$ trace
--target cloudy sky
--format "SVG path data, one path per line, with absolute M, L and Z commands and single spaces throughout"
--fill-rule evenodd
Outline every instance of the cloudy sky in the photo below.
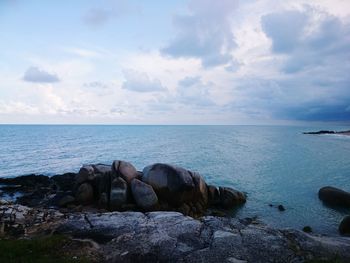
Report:
M 255 0 L 219 0 L 140 1 L 102 0 L 49 1 L 43 0 L 0 0 L 0 123 L 93 123 L 116 124 L 276 124 L 312 122 L 350 122 L 350 1 L 346 0 Z

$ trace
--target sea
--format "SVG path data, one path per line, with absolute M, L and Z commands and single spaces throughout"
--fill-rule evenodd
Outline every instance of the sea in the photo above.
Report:
M 177 165 L 200 173 L 208 184 L 232 187 L 247 194 L 247 203 L 242 207 L 231 211 L 230 215 L 238 218 L 255 217 L 266 224 L 282 228 L 292 228 L 301 229 L 305 226 L 311 226 L 314 232 L 322 234 L 337 235 L 338 226 L 342 218 L 350 213 L 349 209 L 325 206 L 318 198 L 318 190 L 324 186 L 334 186 L 350 192 L 350 136 L 340 135 L 304 135 L 303 131 L 315 131 L 323 129 L 338 130 L 349 130 L 349 127 L 324 126 L 320 127 L 284 126 L 157 126 L 81 125 L 0 125 L 0 177 L 13 177 L 32 173 L 52 175 L 78 171 L 83 164 L 98 163 L 110 164 L 116 159 L 129 161 L 140 171 L 147 165 L 160 162 Z M 281 204 L 287 209 L 282 212 L 276 208 Z

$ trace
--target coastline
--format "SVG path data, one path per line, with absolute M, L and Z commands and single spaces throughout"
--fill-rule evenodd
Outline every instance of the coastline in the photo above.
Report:
M 303 231 L 294 229 L 282 229 L 267 225 L 255 218 L 236 218 L 227 216 L 225 211 L 243 204 L 245 201 L 237 202 L 242 194 L 235 190 L 226 188 L 209 187 L 199 175 L 179 167 L 155 164 L 147 167 L 141 172 L 136 171 L 131 164 L 121 161 L 115 161 L 111 166 L 98 164 L 82 167 L 78 174 L 70 173 L 50 177 L 39 175 L 31 175 L 4 179 L 0 179 L 0 184 L 9 194 L 22 193 L 14 202 L 0 201 L 0 210 L 1 240 L 36 240 L 40 238 L 64 237 L 66 243 L 72 242 L 76 245 L 66 250 L 68 254 L 77 257 L 77 250 L 85 252 L 88 262 L 262 262 L 270 261 L 281 262 L 306 262 L 314 260 L 327 260 L 339 262 L 346 262 L 350 260 L 350 237 L 323 235 L 308 232 L 313 230 L 307 228 Z M 123 197 L 123 189 L 128 192 L 136 182 L 139 186 L 144 181 L 150 183 L 161 203 L 165 197 L 170 203 L 169 194 L 184 201 L 178 206 L 171 205 L 143 206 L 141 202 L 134 205 L 128 203 L 115 207 L 110 204 L 104 206 L 101 202 L 106 184 L 114 189 L 107 200 L 117 197 Z M 192 191 L 181 187 L 163 197 L 154 183 L 164 182 L 162 178 L 170 175 L 181 180 L 170 180 L 173 184 L 184 183 L 191 179 L 196 182 Z M 93 197 L 86 195 L 89 191 L 85 191 L 81 200 L 79 189 L 85 184 L 93 186 Z M 142 191 L 142 201 L 153 201 L 149 197 L 149 190 L 146 186 Z M 115 176 L 115 182 L 126 182 L 121 184 L 107 183 Z M 152 180 L 145 175 L 154 170 Z M 136 177 L 127 183 L 130 176 Z M 96 189 L 103 189 L 96 194 Z M 281 205 L 280 212 L 284 209 Z M 198 202 L 203 204 L 198 206 Z

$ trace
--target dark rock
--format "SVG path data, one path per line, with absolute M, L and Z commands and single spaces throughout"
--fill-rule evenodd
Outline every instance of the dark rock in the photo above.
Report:
M 75 179 L 77 175 L 76 173 L 64 173 L 66 174 L 59 175 L 55 175 L 51 177 L 51 179 L 55 184 L 57 187 L 57 191 L 74 191 Z
M 220 204 L 220 192 L 218 187 L 211 185 L 209 185 L 208 188 L 208 197 L 209 205 L 214 206 L 216 206 Z
M 93 187 L 88 183 L 82 183 L 78 188 L 76 194 L 76 199 L 78 203 L 86 205 L 91 204 L 94 200 L 94 194 Z
M 350 193 L 344 191 L 334 187 L 328 186 L 320 189 L 318 195 L 320 199 L 326 203 L 333 205 L 348 207 L 350 207 Z
M 98 204 L 99 208 L 104 209 L 108 209 L 109 203 L 108 197 L 106 193 L 101 193 L 99 196 Z
M 195 186 L 190 172 L 182 168 L 166 164 L 162 164 L 158 163 L 145 167 L 143 171 L 142 181 L 152 186 L 160 200 L 164 200 L 172 206 L 178 207 L 187 202 L 192 201 L 193 193 Z
M 284 206 L 282 205 L 278 205 L 278 207 L 277 207 L 280 212 L 281 210 L 281 212 L 286 210 Z
M 112 180 L 111 176 L 111 172 L 105 172 L 107 173 L 102 173 L 96 174 L 94 180 L 93 179 L 93 183 L 95 190 L 96 195 L 99 199 L 102 195 L 105 195 L 107 198 L 107 202 L 108 202 L 110 194 L 111 186 L 111 180 Z
M 76 177 L 76 184 L 79 185 L 82 183 L 93 180 L 94 178 L 94 170 L 93 166 L 89 165 L 83 165 L 82 169 L 81 167 L 79 171 L 79 172 Z
M 243 193 L 228 187 L 219 187 L 220 195 L 220 206 L 221 206 L 227 209 L 232 208 L 238 205 L 240 205 L 246 202 L 246 198 L 244 193 L 243 195 Z
M 17 176 L 19 177 L 11 178 L 0 178 L 0 185 L 18 185 L 27 188 L 32 188 L 49 187 L 52 183 L 49 177 L 48 176 L 31 174 L 32 175 Z
M 123 178 L 119 177 L 118 177 L 113 180 L 111 184 L 110 197 L 110 201 L 109 206 L 110 204 L 110 209 L 113 211 L 120 209 L 121 206 L 127 203 L 128 193 L 128 186 L 126 182 Z
M 307 226 L 303 227 L 302 231 L 303 229 L 303 232 L 310 233 L 312 232 L 312 228 L 310 226 Z
M 135 167 L 130 163 L 125 161 L 119 160 L 117 160 L 113 162 L 112 167 L 113 172 L 118 176 L 120 176 L 129 184 L 131 183 L 132 179 L 137 178 L 139 174 Z
M 62 197 L 59 202 L 58 204 L 60 207 L 64 207 L 75 202 L 75 198 L 74 197 L 70 195 L 65 195 L 67 196 Z
M 131 182 L 131 186 L 132 194 L 137 205 L 144 210 L 151 210 L 156 207 L 158 203 L 158 199 L 156 194 L 151 186 L 137 179 L 133 179 Z
M 350 235 L 350 216 L 348 215 L 349 216 L 345 216 L 341 222 L 339 226 L 339 230 L 340 234 L 345 235 Z
M 193 201 L 197 204 L 201 206 L 201 210 L 203 213 L 208 204 L 208 188 L 204 180 L 198 173 L 194 172 L 189 172 L 191 173 L 194 184 L 194 192 Z
M 94 169 L 94 173 L 99 174 L 103 174 L 112 172 L 112 168 L 111 165 L 101 164 L 95 164 L 97 165 L 92 165 L 93 169 Z

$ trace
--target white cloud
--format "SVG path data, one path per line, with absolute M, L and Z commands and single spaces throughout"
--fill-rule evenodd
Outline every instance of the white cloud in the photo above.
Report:
M 150 79 L 148 75 L 146 73 L 137 71 L 131 69 L 127 69 L 123 71 L 123 72 L 125 79 L 125 80 L 122 85 L 122 89 L 138 92 L 152 92 L 163 91 L 167 89 L 161 84 L 161 82 L 157 79 Z

